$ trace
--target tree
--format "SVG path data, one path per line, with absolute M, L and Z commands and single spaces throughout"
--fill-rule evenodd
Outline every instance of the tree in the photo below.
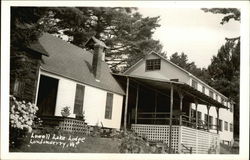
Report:
M 70 37 L 68 41 L 74 44 L 83 48 L 87 40 L 92 36 L 94 36 L 99 39 L 105 42 L 106 45 L 110 47 L 110 49 L 106 51 L 106 60 L 110 65 L 111 69 L 114 71 L 120 71 L 118 66 L 121 64 L 125 64 L 126 67 L 133 64 L 134 60 L 139 58 L 150 51 L 154 50 L 154 51 L 162 53 L 162 46 L 159 41 L 152 39 L 153 34 L 155 29 L 160 26 L 158 23 L 160 17 L 142 17 L 142 15 L 136 11 L 136 8 L 125 8 L 117 7 L 113 8 L 105 7 L 78 7 L 76 8 L 51 8 L 51 14 L 43 19 L 43 24 L 50 24 L 47 31 L 53 33 L 60 35 L 66 35 Z
M 21 45 L 26 46 L 29 42 L 37 39 L 41 32 L 48 32 L 59 37 L 68 36 L 68 41 L 80 47 L 84 48 L 85 43 L 93 36 L 105 42 L 110 49 L 106 51 L 106 61 L 113 63 L 109 63 L 113 71 L 120 71 L 119 64 L 122 64 L 129 67 L 134 61 L 150 51 L 154 50 L 163 54 L 162 50 L 162 46 L 158 40 L 151 39 L 155 29 L 161 25 L 158 24 L 159 20 L 159 17 L 144 17 L 139 13 L 138 13 L 136 8 L 116 7 L 112 8 L 108 7 L 36 7 L 12 7 L 12 15 L 11 42 L 12 46 L 16 46 Z
M 240 77 L 240 35 L 239 37 L 231 38 L 225 38 L 226 42 L 219 50 L 217 55 L 213 57 L 211 63 L 208 67 L 208 71 L 212 81 L 211 81 L 210 85 L 228 97 L 236 103 L 234 106 L 234 135 L 235 137 L 239 137 L 239 109 L 240 111 L 239 104 L 239 89 L 240 83 L 239 85 Z M 216 14 L 223 14 L 225 15 L 220 22 L 222 25 L 228 22 L 232 19 L 233 19 L 240 22 L 240 10 L 236 8 L 215 8 L 207 9 L 203 8 L 202 10 L 206 12 L 210 12 Z
M 241 14 L 239 9 L 235 8 L 209 8 L 211 9 L 206 8 L 202 8 L 203 11 L 206 12 L 210 12 L 216 14 L 223 14 L 225 15 L 222 19 L 220 23 L 221 24 L 223 25 L 224 24 L 228 22 L 232 19 L 234 19 L 236 21 L 240 21 L 241 17 L 240 19 Z
M 198 68 L 195 64 L 194 62 L 188 62 L 188 56 L 184 53 L 182 52 L 179 56 L 178 52 L 175 52 L 175 53 L 171 55 L 170 60 L 172 62 L 184 69 L 188 71 L 202 80 L 208 83 L 209 80 L 207 70 L 204 68 Z

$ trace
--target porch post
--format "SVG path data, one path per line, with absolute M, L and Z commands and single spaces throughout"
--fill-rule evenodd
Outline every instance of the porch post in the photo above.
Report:
M 219 109 L 220 108 L 216 107 L 217 117 L 217 126 L 216 124 L 217 128 L 217 134 L 219 134 Z
M 129 89 L 129 78 L 127 77 L 126 92 L 125 106 L 124 119 L 124 128 L 125 132 L 127 130 L 126 126 L 127 128 L 127 115 L 128 103 Z
M 207 105 L 207 117 L 208 115 L 207 120 L 207 128 L 209 133 L 209 127 L 210 127 L 209 123 L 210 123 L 209 117 L 209 113 L 210 107 L 211 106 Z
M 195 127 L 197 130 L 198 122 L 198 111 L 197 113 L 198 103 L 196 99 L 195 102 L 195 112 L 196 116 L 195 123 Z
M 155 93 L 155 110 L 154 110 L 155 112 L 154 119 L 155 117 L 154 121 L 154 125 L 156 120 L 157 115 L 156 117 L 157 105 L 157 97 L 158 93 L 156 91 Z
M 173 86 L 171 82 L 170 86 L 171 84 L 171 89 L 170 104 L 170 123 L 169 138 L 169 153 L 171 153 L 172 143 L 172 116 L 173 112 L 172 114 L 173 110 Z
M 179 92 L 180 102 L 180 113 L 181 111 L 180 115 L 179 124 L 181 127 L 182 123 L 182 114 L 181 116 L 182 110 L 183 104 L 182 104 L 184 96 L 183 96 L 182 92 Z
M 192 103 L 190 103 L 189 106 L 189 121 L 191 125 L 192 119 L 192 114 L 191 116 L 192 108 Z
M 137 84 L 137 88 L 136 97 L 136 102 L 135 115 L 135 124 L 137 124 L 138 110 L 138 105 L 139 91 L 139 84 Z

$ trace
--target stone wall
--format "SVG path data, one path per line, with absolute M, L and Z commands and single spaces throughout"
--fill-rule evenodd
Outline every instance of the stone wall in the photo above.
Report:
M 10 94 L 15 96 L 17 99 L 31 102 L 35 103 L 36 91 L 37 83 L 40 64 L 41 62 L 41 54 L 37 52 L 31 50 L 25 49 L 21 50 L 12 50 L 11 53 L 12 51 L 10 58 Z

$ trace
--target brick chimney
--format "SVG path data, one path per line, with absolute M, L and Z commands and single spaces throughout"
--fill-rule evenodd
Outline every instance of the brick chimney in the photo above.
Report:
M 92 64 L 92 70 L 95 77 L 96 81 L 100 81 L 101 74 L 102 62 L 102 61 L 105 62 L 105 49 L 109 48 L 105 45 L 105 43 L 99 40 L 94 37 L 91 37 L 91 39 L 89 39 L 85 45 L 86 48 L 94 50 Z

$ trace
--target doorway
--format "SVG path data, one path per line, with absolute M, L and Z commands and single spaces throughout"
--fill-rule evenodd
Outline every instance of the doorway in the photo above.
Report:
M 37 113 L 38 116 L 54 116 L 55 112 L 56 100 L 57 97 L 58 83 L 59 80 L 57 79 L 42 75 L 41 74 L 40 79 L 38 94 L 37 105 L 39 109 Z

